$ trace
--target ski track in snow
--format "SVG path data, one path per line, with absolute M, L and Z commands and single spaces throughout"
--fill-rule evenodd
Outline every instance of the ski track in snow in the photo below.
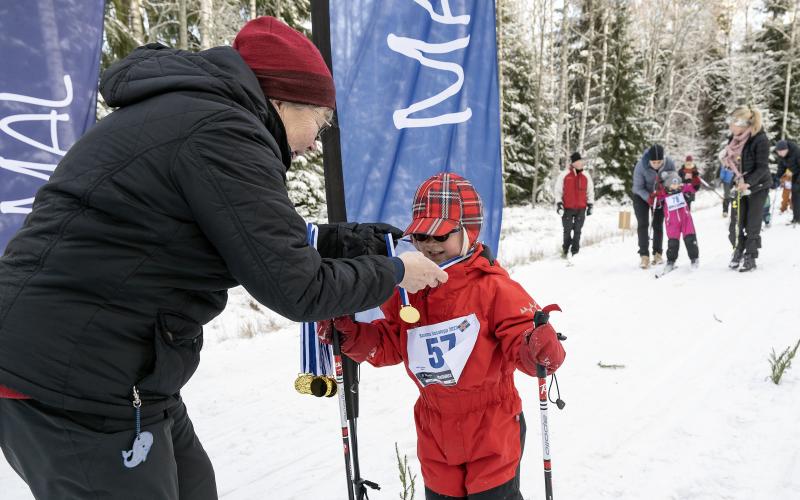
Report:
M 566 336 L 567 361 L 557 374 L 566 409 L 549 408 L 555 497 L 575 499 L 796 499 L 800 490 L 800 359 L 786 372 L 779 387 L 768 381 L 770 349 L 781 351 L 800 337 L 795 285 L 800 281 L 800 228 L 787 227 L 788 216 L 775 214 L 773 227 L 762 231 L 763 247 L 755 273 L 737 273 L 726 268 L 730 255 L 726 225 L 714 196 L 703 192 L 694 208 L 700 251 L 700 269 L 691 270 L 682 244 L 677 269 L 661 279 L 653 280 L 653 270 L 639 270 L 635 234 L 626 234 L 624 242 L 616 229 L 617 207 L 599 205 L 583 230 L 586 243 L 570 267 L 556 257 L 561 234 L 560 220 L 549 207 L 506 209 L 500 261 L 512 263 L 511 273 L 541 305 L 557 301 L 565 312 L 552 314 L 553 322 Z M 203 362 L 183 393 L 198 434 L 215 465 L 220 498 L 227 500 L 280 499 L 346 499 L 337 398 L 321 399 L 298 395 L 292 386 L 299 367 L 298 326 L 271 313 L 254 310 L 242 289 L 232 290 L 228 308 L 206 328 Z M 417 499 L 424 497 L 416 451 L 412 409 L 418 392 L 401 366 L 378 369 L 363 365 L 358 435 L 362 477 L 381 483 L 382 491 L 370 492 L 370 499 L 395 498 L 401 490 L 394 453 L 395 441 L 417 477 Z M 544 498 L 536 380 L 518 373 L 516 377 L 529 429 L 521 467 L 523 495 L 528 500 Z M 7 464 L 0 460 L 2 499 L 27 500 L 33 497 Z M 238 333 L 247 322 L 266 332 L 248 339 Z M 599 362 L 626 365 L 616 370 L 599 368 Z

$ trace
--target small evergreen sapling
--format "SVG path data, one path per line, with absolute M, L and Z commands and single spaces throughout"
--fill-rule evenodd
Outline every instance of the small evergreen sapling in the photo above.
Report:
M 771 367 L 771 373 L 770 378 L 775 385 L 779 384 L 784 372 L 791 367 L 791 362 L 800 347 L 800 339 L 793 348 L 790 346 L 785 349 L 778 357 L 773 348 L 769 358 L 769 362 Z
M 395 447 L 397 463 L 398 464 L 399 476 L 403 490 L 399 495 L 400 500 L 413 500 L 415 493 L 415 484 L 416 474 L 412 474 L 407 463 L 407 456 L 405 455 L 401 458 L 399 454 L 399 449 L 397 443 L 395 443 Z

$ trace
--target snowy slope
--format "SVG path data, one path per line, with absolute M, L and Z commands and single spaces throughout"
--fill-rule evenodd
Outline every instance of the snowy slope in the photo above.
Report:
M 549 207 L 507 209 L 500 260 L 513 262 L 512 273 L 542 305 L 557 301 L 563 309 L 552 320 L 566 336 L 567 361 L 558 374 L 565 410 L 550 409 L 555 495 L 563 499 L 800 499 L 800 359 L 778 387 L 767 380 L 770 348 L 781 350 L 800 337 L 795 285 L 800 281 L 800 228 L 787 227 L 784 215 L 763 233 L 763 249 L 757 273 L 737 274 L 726 269 L 730 251 L 718 205 L 712 194 L 701 199 L 695 211 L 701 260 L 701 269 L 690 271 L 683 248 L 676 271 L 657 281 L 651 271 L 638 270 L 635 237 L 629 234 L 623 241 L 616 229 L 617 207 L 601 207 L 587 221 L 585 235 L 595 243 L 585 247 L 571 268 L 555 257 L 560 237 L 560 221 Z M 337 402 L 298 395 L 292 385 L 298 369 L 297 326 L 258 307 L 240 290 L 233 290 L 229 308 L 207 328 L 202 364 L 183 392 L 197 431 L 215 465 L 220 498 L 229 499 L 345 499 Z M 363 366 L 359 438 L 362 476 L 382 484 L 384 490 L 371 494 L 373 500 L 396 498 L 400 490 L 394 454 L 395 441 L 418 474 L 412 413 L 417 391 L 400 367 L 378 369 Z M 521 375 L 517 379 L 528 425 L 528 440 L 522 464 L 522 485 L 525 499 L 543 498 L 538 407 L 534 380 Z M 0 459 L 1 498 L 13 500 L 31 499 L 20 478 Z M 625 365 L 620 370 L 599 368 L 598 363 Z M 419 478 L 417 499 L 424 498 Z

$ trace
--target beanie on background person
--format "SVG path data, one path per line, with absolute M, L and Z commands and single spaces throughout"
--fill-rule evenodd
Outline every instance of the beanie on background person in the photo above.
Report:
M 581 160 L 582 158 L 581 154 L 578 152 L 573 152 L 570 157 L 570 164 L 574 163 L 577 161 Z
M 647 154 L 650 161 L 664 161 L 664 149 L 661 145 L 657 144 L 653 144 L 648 150 Z
M 685 159 L 685 162 L 693 162 L 693 156 L 691 155 L 687 155 Z
M 778 151 L 788 150 L 788 144 L 786 140 L 782 140 L 778 141 L 775 147 L 775 150 Z
M 266 97 L 284 101 L 335 108 L 335 89 L 332 76 L 319 51 L 308 38 L 276 18 L 264 15 L 249 22 L 238 32 L 232 46 L 253 71 Z

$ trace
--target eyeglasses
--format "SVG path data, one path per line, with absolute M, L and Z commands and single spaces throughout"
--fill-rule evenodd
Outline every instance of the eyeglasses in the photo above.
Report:
M 332 115 L 330 120 L 327 118 L 314 108 L 311 109 L 315 116 L 320 118 L 322 122 L 322 125 L 319 125 L 319 120 L 315 119 L 316 124 L 317 122 L 318 130 L 315 139 L 317 141 L 321 141 L 323 133 L 333 126 L 332 119 Z
M 437 236 L 433 236 L 425 234 L 417 233 L 412 233 L 412 238 L 418 242 L 424 242 L 431 238 L 438 242 L 444 242 L 448 240 L 451 235 L 457 233 L 461 231 L 460 226 L 450 232 L 443 235 Z

